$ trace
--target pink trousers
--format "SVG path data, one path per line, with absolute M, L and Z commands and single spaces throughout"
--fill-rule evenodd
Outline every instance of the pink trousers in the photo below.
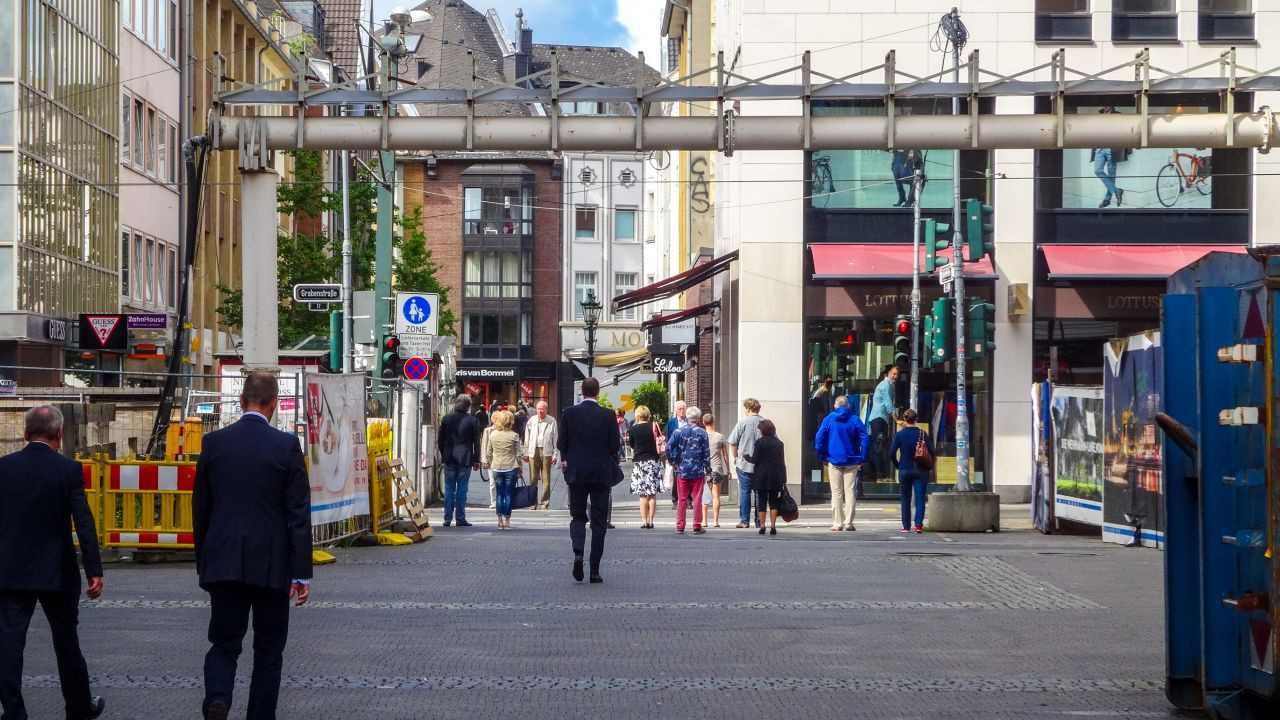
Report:
M 692 478 L 678 477 L 677 482 L 678 499 L 677 508 L 677 530 L 684 531 L 686 524 L 686 511 L 689 505 L 693 504 L 694 522 L 694 529 L 702 528 L 703 520 L 703 505 L 701 501 L 705 477 Z

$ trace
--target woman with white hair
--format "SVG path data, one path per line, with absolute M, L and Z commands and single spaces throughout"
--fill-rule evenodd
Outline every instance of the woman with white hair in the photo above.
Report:
M 691 500 L 694 506 L 694 534 L 704 534 L 701 497 L 706 476 L 710 471 L 710 457 L 709 438 L 705 429 L 701 427 L 702 411 L 690 405 L 686 410 L 687 423 L 676 430 L 668 444 L 668 458 L 675 466 L 676 483 L 678 495 L 677 510 L 677 533 L 683 534 L 686 523 L 686 512 Z

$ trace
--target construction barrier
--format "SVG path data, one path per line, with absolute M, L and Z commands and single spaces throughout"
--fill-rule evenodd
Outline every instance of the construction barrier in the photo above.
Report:
M 192 498 L 196 463 L 187 461 L 112 460 L 103 455 L 81 460 L 86 495 L 95 520 L 99 543 L 104 548 L 123 548 L 179 550 L 194 548 Z M 390 465 L 393 443 L 391 425 L 385 421 L 371 421 L 367 428 L 368 448 L 370 513 L 313 528 L 313 541 L 317 544 L 332 542 L 367 531 L 378 533 L 389 529 L 396 518 L 393 470 Z M 185 453 L 199 450 L 201 437 L 199 430 L 192 432 L 190 425 L 174 423 L 170 427 L 170 434 L 183 433 Z

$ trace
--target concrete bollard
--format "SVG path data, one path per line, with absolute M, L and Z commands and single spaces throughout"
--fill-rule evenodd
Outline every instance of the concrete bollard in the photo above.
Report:
M 928 500 L 925 527 L 932 532 L 998 532 L 1000 528 L 1000 500 L 998 494 L 990 492 L 963 492 L 952 491 L 930 495 Z

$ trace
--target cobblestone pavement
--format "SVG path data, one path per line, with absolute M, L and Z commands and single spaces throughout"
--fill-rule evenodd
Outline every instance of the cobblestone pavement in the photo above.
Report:
M 976 536 L 897 533 L 896 507 L 867 503 L 859 510 L 857 533 L 830 533 L 827 507 L 804 507 L 801 520 L 772 537 L 736 529 L 736 507 L 723 509 L 721 525 L 704 536 L 675 535 L 670 502 L 660 502 L 658 529 L 641 530 L 634 506 L 618 495 L 601 585 L 577 584 L 570 578 L 566 513 L 517 511 L 511 532 L 497 532 L 483 484 L 472 493 L 471 528 L 438 528 L 432 541 L 414 546 L 341 549 L 336 564 L 317 568 L 312 605 L 293 612 L 281 702 L 282 717 L 333 718 L 717 718 L 1040 719 L 1176 717 L 1162 696 L 1161 555 L 1153 550 L 1125 549 L 1089 538 L 1046 536 L 1023 530 Z M 83 605 L 82 640 L 96 689 L 108 700 L 108 718 L 198 718 L 208 605 L 190 564 L 120 565 L 108 567 L 104 600 Z M 28 644 L 24 690 L 34 719 L 62 716 L 47 627 L 37 613 Z M 247 654 L 241 667 L 244 686 L 251 663 Z M 243 691 L 232 717 L 243 717 Z

